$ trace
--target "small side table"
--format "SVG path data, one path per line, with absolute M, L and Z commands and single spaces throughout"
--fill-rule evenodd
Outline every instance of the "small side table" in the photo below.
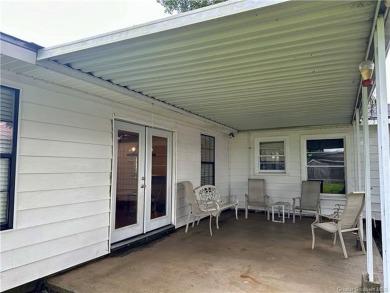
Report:
M 288 214 L 288 218 L 290 218 L 290 214 L 291 204 L 288 202 L 277 202 L 271 205 L 272 211 L 272 222 L 276 222 L 285 223 L 285 209 L 287 209 Z M 274 215 L 274 211 L 275 207 L 278 208 L 278 214 L 280 218 L 280 210 L 282 210 L 282 220 L 275 220 Z

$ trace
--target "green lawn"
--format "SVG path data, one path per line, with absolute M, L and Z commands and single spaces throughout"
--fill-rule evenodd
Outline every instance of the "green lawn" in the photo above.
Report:
M 330 183 L 324 182 L 323 185 L 323 193 L 337 194 L 341 194 L 345 193 L 345 183 Z

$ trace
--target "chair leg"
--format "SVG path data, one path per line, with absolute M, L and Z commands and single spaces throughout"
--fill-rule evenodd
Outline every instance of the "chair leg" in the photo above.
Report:
M 248 204 L 246 201 L 245 206 L 245 219 L 248 219 Z
M 302 220 L 302 210 L 300 210 L 300 220 Z
M 188 231 L 189 221 L 190 223 L 191 211 L 188 216 L 187 225 L 186 226 L 185 233 L 189 232 Z
M 293 223 L 295 223 L 295 207 L 293 207 Z
M 266 207 L 267 213 L 267 219 L 269 222 L 270 218 L 270 212 L 269 207 Z
M 212 225 L 211 227 L 212 221 L 212 217 L 210 214 L 209 226 L 211 237 L 212 235 Z
M 219 228 L 219 220 L 218 222 L 219 218 L 219 213 L 217 213 L 216 216 L 216 226 L 218 230 Z
M 342 234 L 342 233 L 340 230 L 338 231 L 340 240 L 342 247 L 345 259 L 346 258 L 348 258 L 344 242 Z
M 238 221 L 238 205 L 236 205 L 235 210 L 236 218 Z
M 312 235 L 312 249 L 314 249 L 315 243 L 315 234 L 314 230 L 315 228 L 313 224 L 311 225 Z
M 337 235 L 337 233 L 334 233 L 333 243 L 333 247 L 336 243 Z
M 198 226 L 200 221 L 201 218 L 202 217 L 198 216 L 197 223 Z
M 366 254 L 365 246 L 364 245 L 363 236 L 362 229 L 358 229 L 360 243 L 363 253 Z

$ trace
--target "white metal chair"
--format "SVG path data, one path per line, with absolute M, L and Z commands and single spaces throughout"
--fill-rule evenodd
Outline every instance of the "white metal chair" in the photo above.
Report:
M 267 220 L 271 219 L 270 218 L 269 216 L 270 212 L 270 198 L 269 196 L 265 194 L 265 180 L 263 179 L 248 179 L 248 194 L 245 194 L 245 217 L 247 220 L 248 216 L 248 209 L 250 208 L 254 209 L 265 208 L 265 210 L 267 214 Z
M 346 203 L 344 209 L 336 212 L 329 218 L 333 221 L 325 222 L 320 222 L 321 216 L 324 216 L 317 213 L 316 217 L 316 221 L 311 224 L 312 234 L 312 249 L 314 249 L 315 241 L 315 229 L 320 228 L 324 230 L 334 234 L 333 245 L 335 245 L 336 241 L 337 234 L 339 234 L 340 240 L 345 258 L 348 258 L 343 238 L 342 233 L 346 232 L 350 232 L 357 231 L 359 235 L 360 242 L 362 250 L 365 254 L 365 249 L 363 239 L 362 229 L 358 227 L 359 218 L 362 212 L 364 205 L 365 192 L 352 192 L 347 195 Z
M 302 181 L 301 197 L 293 198 L 293 223 L 295 223 L 295 211 L 297 208 L 300 212 L 300 220 L 302 217 L 302 211 L 311 213 L 316 214 L 320 213 L 320 197 L 321 185 L 321 181 Z M 299 199 L 299 205 L 295 202 Z
M 188 215 L 188 218 L 185 231 L 187 233 L 188 231 L 188 227 L 191 219 L 191 215 L 193 218 L 192 226 L 193 228 L 196 220 L 198 225 L 201 217 L 202 216 L 207 216 L 210 214 L 209 213 L 200 209 L 193 189 L 193 184 L 189 181 L 185 181 L 181 182 L 177 183 L 177 185 L 178 196 L 182 195 L 183 193 L 190 207 L 190 211 Z
M 222 203 L 222 201 L 218 190 L 215 186 L 207 185 L 196 188 L 198 194 L 197 196 L 190 181 L 184 181 L 177 184 L 178 196 L 182 195 L 183 193 L 185 197 L 190 206 L 190 212 L 189 212 L 185 231 L 187 234 L 189 224 L 191 220 L 191 216 L 193 217 L 192 224 L 193 228 L 196 220 L 198 225 L 202 216 L 209 216 L 210 218 L 209 226 L 211 237 L 212 235 L 212 229 L 211 224 L 213 216 L 216 217 L 216 221 L 217 229 L 219 229 L 219 225 L 218 220 L 219 214 L 224 210 L 235 206 L 236 213 L 236 217 L 238 220 L 238 199 L 233 203 Z
M 203 213 L 207 213 L 210 217 L 209 228 L 210 226 L 210 233 L 212 237 L 211 221 L 213 216 L 216 217 L 216 226 L 219 230 L 219 216 L 221 212 L 227 209 L 235 208 L 236 219 L 238 219 L 238 201 L 236 196 L 234 202 L 230 202 L 230 198 L 224 202 L 221 197 L 221 196 L 217 187 L 213 185 L 206 185 L 195 188 L 194 191 L 199 210 Z

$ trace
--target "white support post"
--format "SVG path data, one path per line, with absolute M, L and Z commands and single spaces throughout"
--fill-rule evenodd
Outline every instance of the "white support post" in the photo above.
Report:
M 386 292 L 390 290 L 389 283 L 390 274 L 388 266 L 390 263 L 389 255 L 390 247 L 390 232 L 389 234 L 390 214 L 389 210 L 390 208 L 390 166 L 389 133 L 389 125 L 387 105 L 386 71 L 385 64 L 385 39 L 384 20 L 383 16 L 379 16 L 377 20 L 377 24 L 374 38 L 375 50 L 375 67 L 377 102 L 378 130 L 378 144 L 379 166 L 380 189 L 381 211 L 382 243 L 383 269 L 383 280 L 384 278 L 383 291 Z
M 371 217 L 372 219 L 371 206 L 371 175 L 370 166 L 369 143 L 369 139 L 368 116 L 368 108 L 367 87 L 362 87 L 362 100 L 363 122 L 363 143 L 364 153 L 365 185 L 365 194 L 366 226 L 366 243 L 367 271 L 370 283 L 374 281 L 373 276 L 373 260 L 372 237 L 372 224 Z
M 355 111 L 355 131 L 356 159 L 356 183 L 355 188 L 359 191 L 363 190 L 362 189 L 361 178 L 362 178 L 361 173 L 361 163 L 360 144 L 360 112 L 358 108 L 356 108 Z
M 358 108 L 356 108 L 355 111 L 354 132 L 355 130 L 355 190 L 360 191 L 362 190 L 362 184 L 361 179 L 362 181 L 361 170 L 361 155 L 360 150 L 361 152 L 360 145 L 360 112 Z M 361 214 L 359 218 L 359 223 L 360 235 L 364 236 L 363 219 L 363 215 Z

